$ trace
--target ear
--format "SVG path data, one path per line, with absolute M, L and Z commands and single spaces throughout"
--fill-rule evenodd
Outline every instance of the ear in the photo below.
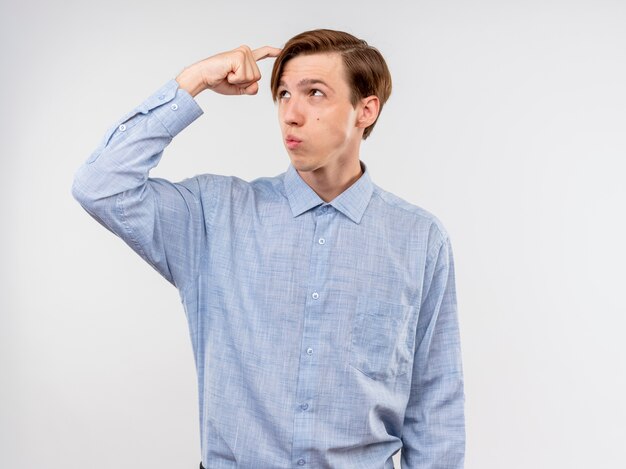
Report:
M 374 95 L 362 99 L 359 108 L 359 112 L 357 118 L 356 127 L 361 128 L 366 128 L 375 122 L 378 116 L 380 108 L 380 102 L 378 97 Z

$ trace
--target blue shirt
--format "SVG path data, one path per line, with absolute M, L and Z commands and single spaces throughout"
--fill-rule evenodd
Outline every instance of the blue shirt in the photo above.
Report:
M 76 172 L 72 193 L 91 216 L 117 235 L 178 289 L 187 319 L 197 369 L 202 459 L 205 468 L 393 468 L 392 456 L 402 448 L 402 468 L 462 469 L 465 443 L 463 379 L 452 251 L 448 234 L 436 216 L 376 186 L 362 160 L 360 179 L 327 204 L 300 177 L 291 163 L 283 174 L 246 181 L 233 176 L 203 174 L 176 183 L 148 176 L 172 138 L 204 113 L 195 100 L 173 79 L 110 127 L 96 149 Z

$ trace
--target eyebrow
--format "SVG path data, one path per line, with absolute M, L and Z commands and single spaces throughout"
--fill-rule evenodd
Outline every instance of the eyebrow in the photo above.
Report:
M 334 91 L 334 89 L 324 81 L 320 79 L 312 78 L 314 79 L 308 78 L 304 78 L 297 83 L 297 88 L 302 88 L 308 85 L 318 84 L 322 84 L 328 88 L 332 91 Z M 286 86 L 285 82 L 282 80 L 280 80 L 278 86 Z

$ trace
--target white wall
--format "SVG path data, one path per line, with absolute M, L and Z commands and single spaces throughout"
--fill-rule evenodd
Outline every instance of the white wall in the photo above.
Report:
M 625 249 L 626 3 L 620 0 L 562 0 L 367 2 L 166 2 L 162 1 L 52 2 L 37 1 L 0 3 L 0 129 L 1 279 L 0 319 L 0 467 L 13 468 L 197 468 L 199 449 L 195 372 L 187 328 L 176 290 L 118 239 L 91 219 L 69 194 L 74 171 L 86 159 L 109 126 L 190 63 L 241 44 L 282 46 L 293 34 L 318 27 L 347 30 L 378 47 L 387 59 L 394 79 L 394 91 L 361 155 L 377 184 L 436 214 L 449 229 L 455 254 L 467 401 L 467 469 L 626 468 L 623 443 L 626 438 L 625 315 Z M 203 93 L 197 98 L 206 113 L 173 141 L 153 175 L 176 180 L 206 171 L 249 179 L 281 173 L 289 165 L 269 93 L 270 59 L 261 63 L 261 92 L 255 97 L 225 97 Z

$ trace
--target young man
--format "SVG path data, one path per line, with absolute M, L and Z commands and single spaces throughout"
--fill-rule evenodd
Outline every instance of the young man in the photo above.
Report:
M 392 456 L 402 448 L 402 468 L 462 469 L 465 442 L 463 382 L 452 251 L 448 234 L 436 216 L 395 196 L 373 183 L 366 165 L 359 158 L 360 142 L 369 136 L 391 89 L 391 78 L 383 57 L 375 48 L 345 32 L 317 29 L 294 36 L 282 49 L 241 47 L 194 63 L 115 124 L 76 175 L 72 194 L 95 219 L 119 236 L 179 290 L 188 321 L 198 376 L 203 468 L 393 468 Z M 204 113 L 192 97 L 207 89 L 224 94 L 257 94 L 260 75 L 256 60 L 275 56 L 271 87 L 290 164 L 284 174 L 249 181 L 208 173 L 176 183 L 148 176 L 172 138 Z

